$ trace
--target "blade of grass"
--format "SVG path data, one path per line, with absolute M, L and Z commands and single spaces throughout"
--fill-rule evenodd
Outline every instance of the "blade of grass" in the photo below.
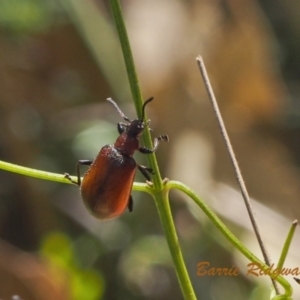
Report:
M 99 68 L 107 80 L 108 83 L 117 96 L 127 98 L 130 96 L 130 90 L 128 86 L 124 81 L 125 70 L 119 45 L 118 37 L 115 32 L 113 24 L 106 18 L 104 13 L 99 13 L 99 5 L 97 5 L 96 1 L 61 0 L 59 0 L 72 21 L 78 32 L 81 36 Z

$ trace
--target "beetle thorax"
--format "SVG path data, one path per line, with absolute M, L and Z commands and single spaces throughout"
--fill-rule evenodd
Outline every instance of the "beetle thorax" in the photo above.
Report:
M 127 135 L 125 131 L 124 133 L 123 133 L 119 136 L 114 145 L 117 150 L 123 155 L 129 156 L 130 158 L 139 147 L 139 141 L 138 137 L 132 137 Z
M 143 121 L 137 120 L 132 120 L 128 125 L 128 126 L 124 132 L 119 136 L 114 145 L 117 150 L 122 154 L 131 157 L 134 153 L 139 147 L 139 137 L 142 132 L 143 132 L 145 125 Z

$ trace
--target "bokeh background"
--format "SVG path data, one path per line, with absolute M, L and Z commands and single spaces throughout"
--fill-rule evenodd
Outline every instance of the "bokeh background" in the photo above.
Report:
M 272 260 L 276 262 L 292 220 L 300 218 L 300 141 L 300 3 L 296 1 L 204 0 L 129 1 L 121 1 L 144 98 L 154 96 L 156 100 L 147 107 L 154 135 L 168 133 L 171 142 L 160 145 L 157 155 L 163 176 L 183 182 L 195 190 L 218 214 L 229 227 L 257 256 L 261 257 L 233 171 L 195 61 L 200 53 L 203 57 L 253 203 L 263 237 Z M 51 172 L 74 174 L 77 159 L 92 159 L 103 145 L 114 142 L 117 136 L 116 123 L 121 120 L 115 110 L 105 99 L 112 96 L 130 118 L 136 117 L 132 102 L 118 40 L 107 1 L 51 0 L 0 0 L 0 160 Z M 0 299 L 7 299 L 18 294 L 23 300 L 40 299 L 183 299 L 179 287 L 154 203 L 148 195 L 133 192 L 135 210 L 109 222 L 99 222 L 87 213 L 75 186 L 48 182 L 0 171 Z M 205 300 L 234 299 L 267 299 L 271 282 L 266 278 L 247 275 L 247 261 L 240 256 L 192 202 L 178 192 L 171 192 L 171 204 L 184 256 L 197 296 Z M 197 262 L 208 261 L 215 267 L 239 267 L 239 277 L 197 276 Z M 300 237 L 297 231 L 286 266 L 290 268 L 300 267 Z M 300 289 L 289 274 L 286 279 L 292 283 L 298 296 Z M 138 162 L 147 163 L 143 155 L 135 155 Z M 138 175 L 136 181 L 145 180 Z

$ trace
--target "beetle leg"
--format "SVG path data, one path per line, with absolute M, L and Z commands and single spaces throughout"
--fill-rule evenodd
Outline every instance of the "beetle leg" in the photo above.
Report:
M 70 182 L 75 184 L 78 185 L 77 181 L 74 181 L 71 177 L 69 173 L 64 173 L 64 178 L 68 179 Z
M 79 160 L 77 163 L 77 183 L 80 187 L 81 186 L 81 182 L 80 167 L 82 165 L 90 166 L 93 162 L 92 160 Z
M 89 166 L 91 165 L 93 161 L 91 160 L 79 160 L 77 163 L 77 181 L 72 180 L 70 175 L 67 173 L 65 173 L 65 178 L 69 180 L 73 183 L 78 185 L 79 187 L 81 184 L 81 179 L 80 170 L 80 166 L 83 165 Z
M 154 145 L 153 149 L 145 148 L 147 147 L 141 147 L 138 149 L 141 153 L 145 154 L 149 154 L 155 152 L 158 147 L 158 146 L 160 142 L 160 141 L 164 140 L 165 141 L 169 141 L 169 139 L 167 135 L 162 135 L 154 139 Z
M 133 200 L 132 195 L 129 196 L 128 205 L 127 206 L 129 211 L 132 212 L 133 210 Z
M 149 154 L 155 152 L 161 140 L 168 141 L 169 141 L 169 139 L 167 135 L 162 135 L 157 138 L 154 139 L 154 145 L 153 149 L 150 149 L 145 147 L 141 147 L 138 149 L 141 153 L 145 154 Z M 154 173 L 152 169 L 148 167 L 140 165 L 138 165 L 138 168 L 146 179 L 147 181 L 151 182 L 151 178 L 150 178 L 149 174 L 150 172 L 153 176 Z
M 150 172 L 153 176 L 154 173 L 152 169 L 146 166 L 138 165 L 138 168 L 143 175 L 147 180 L 147 181 L 151 181 L 151 179 L 149 175 Z

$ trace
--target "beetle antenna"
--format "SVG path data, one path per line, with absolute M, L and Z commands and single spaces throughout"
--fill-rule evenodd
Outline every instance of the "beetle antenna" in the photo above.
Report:
M 107 98 L 106 100 L 113 104 L 113 105 L 120 115 L 125 121 L 131 122 L 129 118 L 126 116 L 125 115 L 118 106 L 112 99 L 113 98 Z
M 141 119 L 143 122 L 145 114 L 145 109 L 146 105 L 154 99 L 154 97 L 152 97 L 150 98 L 144 102 L 142 109 L 142 117 Z

